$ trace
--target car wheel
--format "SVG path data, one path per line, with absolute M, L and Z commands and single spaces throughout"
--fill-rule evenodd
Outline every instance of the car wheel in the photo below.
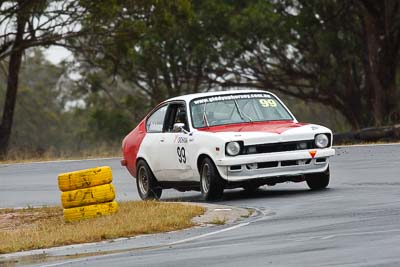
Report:
M 150 168 L 144 160 L 139 160 L 137 164 L 137 174 L 136 181 L 138 193 L 142 200 L 151 200 L 156 199 L 158 200 L 161 196 L 162 192 L 162 188 L 158 185 L 157 181 L 154 176 Z
M 201 192 L 205 200 L 217 200 L 221 198 L 223 193 L 224 188 L 224 184 L 222 179 L 219 174 L 219 173 L 214 164 L 209 158 L 205 158 L 201 165 L 200 174 Z
M 329 168 L 328 166 L 327 170 L 321 173 L 317 173 L 307 174 L 306 177 L 306 181 L 308 185 L 311 190 L 320 190 L 325 188 L 328 186 L 330 179 L 330 173 Z

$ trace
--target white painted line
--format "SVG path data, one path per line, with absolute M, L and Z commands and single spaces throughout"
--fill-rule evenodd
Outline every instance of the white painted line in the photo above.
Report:
M 233 209 L 229 208 L 218 208 L 214 209 L 214 211 L 230 211 Z
M 394 229 L 390 230 L 373 231 L 363 232 L 355 232 L 351 233 L 335 234 L 330 235 L 326 236 L 314 236 L 306 237 L 302 238 L 288 239 L 290 241 L 301 242 L 305 242 L 313 240 L 326 240 L 335 238 L 340 237 L 359 236 L 365 235 L 382 234 L 391 233 L 395 233 L 400 232 L 400 229 Z
M 371 231 L 367 232 L 347 233 L 339 234 L 338 234 L 326 236 L 320 238 L 321 240 L 325 240 L 334 238 L 338 237 L 351 236 L 365 235 L 382 234 L 387 233 L 400 232 L 400 229 L 393 229 L 391 230 Z
M 184 243 L 195 240 L 210 236 L 218 234 L 224 232 L 233 230 L 241 227 L 246 226 L 250 224 L 250 222 L 245 222 L 247 223 L 242 223 L 226 228 L 216 231 L 212 232 L 197 236 L 192 237 L 174 242 L 173 242 L 168 245 L 175 245 Z
M 174 242 L 163 245 L 160 246 L 162 247 L 166 247 L 180 244 L 195 240 L 214 235 L 224 232 L 229 231 L 245 226 L 249 225 L 251 222 L 246 222 L 248 223 L 243 223 L 229 227 L 227 228 L 212 232 L 197 236 L 192 237 Z M 44 265 L 40 265 L 43 267 L 52 267 L 66 265 L 68 264 L 81 262 L 87 260 L 87 258 L 81 258 L 83 259 L 78 259 L 60 262 L 52 264 Z M 123 255 L 129 252 L 130 251 L 124 251 L 124 252 L 105 254 L 107 255 L 93 256 L 89 258 L 96 259 L 100 259 L 106 257 L 112 256 Z M 157 246 L 151 246 L 153 247 L 148 247 L 151 248 L 157 248 Z
M 58 263 L 45 265 L 41 265 L 41 267 L 48 267 L 59 266 L 69 264 L 76 262 L 82 261 L 80 260 L 73 260 L 71 261 L 67 261 Z

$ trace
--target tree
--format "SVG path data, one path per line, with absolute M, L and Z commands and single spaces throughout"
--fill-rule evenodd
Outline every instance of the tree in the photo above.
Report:
M 398 69 L 400 8 L 398 2 L 393 0 L 380 1 L 364 0 L 294 0 L 276 1 L 254 0 L 221 1 L 209 0 L 160 0 L 149 1 L 139 0 L 107 0 L 89 10 L 82 24 L 84 30 L 98 34 L 73 41 L 79 43 L 80 49 L 74 54 L 92 68 L 93 73 L 100 71 L 131 85 L 131 95 L 145 96 L 148 100 L 148 106 L 152 106 L 165 98 L 181 94 L 233 86 L 263 88 L 301 99 L 309 103 L 316 102 L 335 109 L 345 117 L 354 129 L 369 126 L 397 122 L 399 113 L 399 95 L 396 82 L 396 74 Z
M 68 142 L 63 126 L 68 128 L 64 108 L 64 102 L 59 98 L 60 94 L 58 85 L 65 70 L 65 66 L 56 66 L 45 60 L 42 50 L 37 49 L 28 51 L 25 56 L 21 64 L 19 88 L 19 95 L 16 103 L 13 127 L 13 133 L 10 139 L 10 147 L 12 150 L 36 153 L 47 150 L 51 147 L 55 149 L 61 147 Z M 0 84 L 0 101 L 3 101 L 5 97 L 5 89 Z M 7 77 L 4 75 L 0 74 L 0 81 L 3 82 Z
M 27 0 L 19 0 L 17 1 L 4 1 L 0 2 L 0 44 L 0 62 L 6 61 L 8 65 L 7 72 L 7 87 L 2 117 L 0 125 L 0 158 L 5 156 L 7 152 L 9 144 L 13 122 L 15 106 L 17 97 L 19 76 L 23 54 L 28 48 L 53 45 L 66 45 L 66 39 L 74 38 L 80 34 L 79 20 L 86 10 L 79 6 L 79 1 L 71 0 L 64 1 L 60 0 L 37 0 L 33 1 Z
M 398 1 L 379 1 L 359 0 L 347 1 L 317 0 L 313 1 L 305 0 L 293 1 L 249 1 L 240 11 L 230 16 L 230 30 L 226 32 L 225 38 L 231 41 L 223 48 L 228 55 L 225 66 L 220 66 L 222 75 L 218 76 L 219 82 L 225 86 L 237 85 L 266 88 L 309 101 L 315 101 L 334 108 L 345 116 L 354 129 L 367 126 L 398 122 L 399 118 L 399 91 L 396 85 L 396 76 L 400 46 L 400 5 Z
M 148 108 L 167 98 L 185 93 L 193 93 L 210 89 L 211 81 L 207 78 L 209 69 L 220 59 L 212 45 L 217 41 L 209 39 L 214 37 L 207 33 L 192 8 L 191 1 L 187 0 L 154 0 L 152 1 L 104 1 L 89 13 L 83 25 L 84 29 L 91 32 L 102 32 L 107 29 L 110 34 L 80 39 L 80 49 L 75 54 L 80 60 L 91 66 L 92 71 L 105 71 L 109 75 L 118 78 L 131 85 L 133 94 L 144 94 L 148 102 Z

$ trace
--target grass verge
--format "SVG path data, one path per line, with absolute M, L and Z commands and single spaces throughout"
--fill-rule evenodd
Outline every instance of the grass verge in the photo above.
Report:
M 193 226 L 191 219 L 196 216 L 204 214 L 205 208 L 198 206 L 175 203 L 171 203 L 151 201 L 132 201 L 128 202 L 121 202 L 119 212 L 113 215 L 71 223 L 64 223 L 62 207 L 29 208 L 17 210 L 11 209 L 0 210 L 0 249 L 0 253 L 8 253 L 27 250 L 82 243 L 94 242 L 121 237 L 130 237 L 143 234 L 148 234 L 164 232 L 183 229 Z

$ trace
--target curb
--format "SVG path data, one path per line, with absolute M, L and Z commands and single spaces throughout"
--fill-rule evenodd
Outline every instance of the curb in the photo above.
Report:
M 204 203 L 189 203 L 191 204 L 198 205 L 202 206 L 206 208 L 206 212 L 202 215 L 198 217 L 193 218 L 193 222 L 198 225 L 203 226 L 216 225 L 221 225 L 232 224 L 236 222 L 241 219 L 250 217 L 252 214 L 252 210 L 247 209 L 238 207 L 223 205 Z

